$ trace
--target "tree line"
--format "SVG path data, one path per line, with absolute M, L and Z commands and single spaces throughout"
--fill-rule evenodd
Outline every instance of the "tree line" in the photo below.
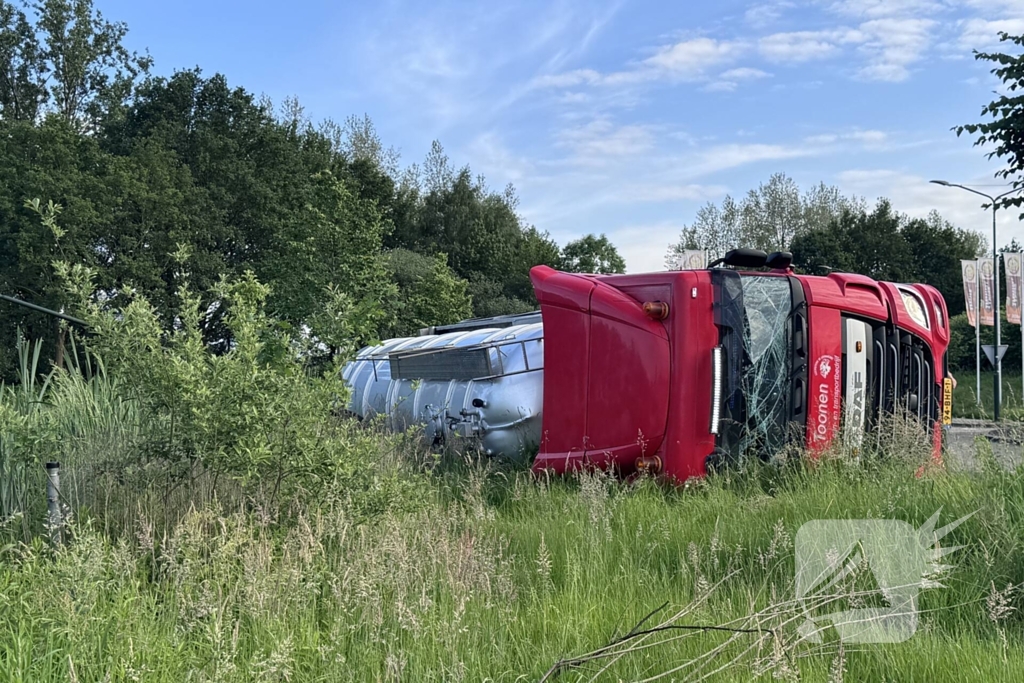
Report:
M 844 196 L 838 188 L 821 183 L 804 192 L 786 174 L 776 173 L 738 201 L 728 196 L 718 205 L 709 203 L 699 210 L 693 223 L 683 229 L 679 241 L 669 247 L 666 261 L 671 267 L 683 249 L 706 249 L 714 259 L 737 245 L 768 251 L 787 250 L 793 252 L 795 268 L 800 272 L 821 275 L 831 272 L 857 272 L 879 280 L 901 282 L 923 282 L 935 286 L 945 297 L 951 316 L 965 311 L 959 260 L 975 258 L 984 251 L 986 244 L 980 233 L 956 227 L 933 211 L 925 218 L 913 218 L 895 211 L 888 200 L 882 198 L 871 208 L 863 198 Z
M 179 290 L 185 282 L 202 296 L 208 342 L 225 342 L 224 311 L 215 295 L 217 282 L 250 272 L 269 286 L 268 311 L 284 324 L 313 331 L 329 301 L 345 303 L 342 324 L 360 342 L 413 333 L 425 325 L 452 322 L 467 317 L 523 312 L 536 307 L 528 270 L 539 263 L 572 270 L 622 273 L 625 264 L 606 236 L 589 235 L 562 247 L 519 215 L 514 187 L 496 191 L 467 167 L 456 168 L 436 141 L 423 163 L 402 168 L 397 152 L 383 144 L 368 117 L 351 117 L 342 123 L 310 120 L 296 99 L 275 104 L 229 82 L 223 74 L 206 75 L 198 68 L 163 77 L 151 75 L 152 59 L 124 48 L 127 25 L 105 19 L 90 0 L 42 0 L 21 4 L 0 0 L 0 292 L 60 311 L 71 303 L 52 266 L 58 259 L 95 268 L 98 294 L 114 307 L 142 293 L 168 329 L 181 317 Z M 59 365 L 65 332 L 53 319 L 4 302 L 0 307 L 0 378 L 13 376 L 15 332 L 46 341 L 47 354 Z M 38 213 L 51 202 L 61 229 L 55 234 Z

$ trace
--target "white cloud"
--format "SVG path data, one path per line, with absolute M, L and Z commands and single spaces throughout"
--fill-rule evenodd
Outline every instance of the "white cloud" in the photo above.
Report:
M 839 141 L 840 136 L 836 134 L 817 134 L 819 135 L 808 136 L 804 141 L 809 144 L 820 145 L 824 145 L 833 144 Z
M 848 141 L 860 143 L 867 147 L 877 147 L 889 140 L 888 134 L 883 131 L 875 130 L 857 130 L 838 133 L 826 133 L 809 136 L 804 139 L 804 143 L 815 145 L 830 145 L 841 142 Z
M 725 80 L 721 80 L 708 83 L 702 90 L 709 92 L 730 92 L 735 91 L 738 86 L 737 82 Z
M 616 198 L 623 201 L 656 202 L 701 201 L 722 197 L 729 189 L 721 185 L 711 185 L 679 183 L 662 185 L 650 184 L 634 184 L 625 186 L 621 193 L 617 193 Z
M 760 162 L 790 159 L 818 154 L 819 150 L 810 148 L 805 145 L 793 146 L 777 144 L 763 144 L 759 143 L 743 144 L 732 143 L 712 147 L 703 152 L 698 160 L 688 169 L 695 175 L 708 174 Z
M 872 19 L 897 16 L 919 16 L 930 15 L 948 9 L 947 4 L 933 0 L 837 0 L 831 4 L 830 9 L 836 13 L 857 18 Z
M 528 159 L 513 152 L 504 142 L 497 133 L 490 131 L 479 135 L 468 145 L 467 152 L 469 157 L 473 159 L 473 166 L 480 172 L 487 176 L 499 179 L 502 184 L 509 182 L 519 184 L 533 176 L 535 172 L 534 164 Z
M 561 88 L 585 85 L 624 86 L 659 80 L 696 81 L 705 80 L 708 69 L 736 60 L 746 49 L 746 44 L 740 41 L 718 41 L 710 38 L 702 37 L 682 41 L 661 47 L 655 54 L 631 68 L 603 74 L 591 69 L 583 69 L 539 76 L 531 82 L 531 88 Z
M 740 82 L 766 78 L 771 77 L 773 74 L 754 68 L 746 67 L 742 67 L 726 71 L 719 75 L 717 80 L 711 82 L 702 89 L 709 92 L 731 92 L 736 90 Z
M 573 153 L 573 163 L 588 165 L 600 165 L 619 158 L 637 155 L 649 151 L 653 146 L 654 136 L 650 127 L 641 125 L 625 125 L 616 127 L 608 118 L 600 118 L 583 125 L 561 131 L 557 136 L 557 145 L 568 149 Z
M 539 88 L 564 88 L 597 83 L 601 80 L 601 74 L 596 71 L 589 69 L 580 69 L 563 73 L 542 75 L 532 80 L 533 86 Z
M 997 13 L 1005 13 L 1013 15 L 1024 14 L 1024 0 L 966 0 L 966 5 L 976 9 L 991 16 Z
M 770 61 L 792 63 L 798 63 L 828 58 L 838 54 L 842 45 L 859 41 L 863 38 L 858 32 L 847 29 L 824 31 L 801 31 L 776 33 L 760 38 L 758 48 L 761 55 Z
M 999 32 L 1006 32 L 1012 35 L 1019 35 L 1024 33 L 1024 18 L 1007 18 L 988 21 L 983 19 L 973 18 L 964 22 L 962 33 L 958 42 L 960 47 L 966 51 L 974 49 L 984 50 L 996 47 L 1000 42 L 998 36 Z
M 609 231 L 609 236 L 626 262 L 627 272 L 632 273 L 654 272 L 665 270 L 664 260 L 670 245 L 677 241 L 685 225 L 675 221 L 664 221 L 651 224 L 630 225 Z
M 731 81 L 759 79 L 771 77 L 773 75 L 760 69 L 746 67 L 742 67 L 729 70 L 721 74 L 720 78 Z
M 744 44 L 736 41 L 718 41 L 710 38 L 702 37 L 679 42 L 673 45 L 663 47 L 656 54 L 644 61 L 645 65 L 655 68 L 667 74 L 679 76 L 683 78 L 694 78 L 702 76 L 708 68 L 737 59 L 745 50 Z
M 779 1 L 777 2 L 767 2 L 754 5 L 748 8 L 744 14 L 744 20 L 749 24 L 756 28 L 760 28 L 774 23 L 780 19 L 785 10 L 795 7 L 794 3 L 786 1 Z
M 847 138 L 870 144 L 876 144 L 884 142 L 888 139 L 888 134 L 882 131 L 874 130 L 859 130 L 846 135 Z
M 858 75 L 861 79 L 895 82 L 904 80 L 909 77 L 909 66 L 920 60 L 929 47 L 933 36 L 936 22 L 929 19 L 903 19 L 888 18 L 868 21 L 860 25 L 860 31 L 867 37 L 860 48 L 868 57 L 869 63 L 858 71 Z
M 562 94 L 558 99 L 559 102 L 563 104 L 582 104 L 590 101 L 590 97 L 587 93 L 575 91 L 570 91 Z

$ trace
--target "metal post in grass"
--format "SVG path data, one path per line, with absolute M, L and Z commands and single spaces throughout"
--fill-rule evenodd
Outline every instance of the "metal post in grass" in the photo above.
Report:
M 60 505 L 60 462 L 52 461 L 45 464 L 47 479 L 47 485 L 48 525 L 50 533 L 51 543 L 55 548 L 62 545 L 62 531 L 63 523 Z

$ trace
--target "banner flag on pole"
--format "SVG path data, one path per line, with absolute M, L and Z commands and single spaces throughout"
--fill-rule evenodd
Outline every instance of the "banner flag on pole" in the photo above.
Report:
M 1021 324 L 1022 264 L 1022 253 L 1004 253 L 1007 286 L 1006 301 L 1006 313 L 1008 322 L 1017 325 Z
M 994 326 L 995 322 L 994 269 L 993 259 L 991 258 L 983 258 L 978 260 L 979 282 L 981 298 L 979 316 L 981 325 L 986 326 Z
M 961 260 L 963 282 L 967 313 L 969 322 L 972 327 L 977 327 L 978 307 L 978 265 L 976 260 Z

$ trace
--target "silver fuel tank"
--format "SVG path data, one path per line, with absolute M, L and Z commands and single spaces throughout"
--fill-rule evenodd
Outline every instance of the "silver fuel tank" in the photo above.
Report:
M 533 455 L 540 443 L 543 390 L 543 325 L 534 323 L 389 340 L 377 346 L 363 348 L 343 370 L 343 377 L 351 391 L 349 410 L 364 419 L 382 415 L 388 428 L 397 432 L 416 426 L 427 443 L 436 446 L 452 443 L 478 448 L 487 455 L 512 460 L 523 460 Z

